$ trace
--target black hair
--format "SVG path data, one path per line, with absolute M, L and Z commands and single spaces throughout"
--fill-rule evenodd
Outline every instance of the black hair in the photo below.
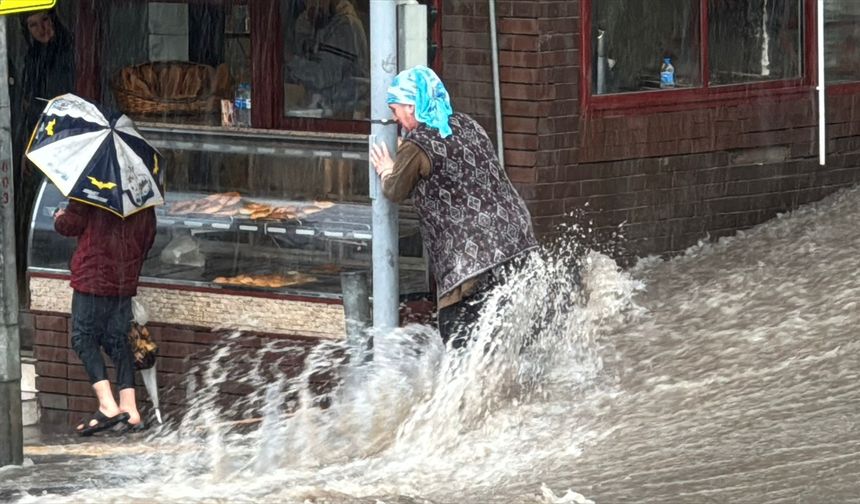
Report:
M 71 33 L 60 20 L 55 9 L 50 9 L 44 11 L 28 12 L 19 16 L 19 19 L 24 38 L 27 42 L 28 52 L 32 51 L 34 47 L 38 47 L 38 43 L 31 35 L 28 27 L 27 20 L 32 16 L 45 13 L 50 17 L 54 27 L 54 38 L 46 45 L 51 45 L 56 44 L 60 46 L 70 46 L 73 42 L 73 37 Z

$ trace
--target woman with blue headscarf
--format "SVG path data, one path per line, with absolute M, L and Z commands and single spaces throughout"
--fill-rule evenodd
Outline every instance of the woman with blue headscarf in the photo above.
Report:
M 468 343 L 471 327 L 478 319 L 486 295 L 494 286 L 504 281 L 504 275 L 531 250 L 537 247 L 528 210 L 501 166 L 492 143 L 485 130 L 469 115 L 454 112 L 445 86 L 432 69 L 417 65 L 397 75 L 388 90 L 387 100 L 395 119 L 405 133 L 394 161 L 384 144 L 371 146 L 371 161 L 381 178 L 383 193 L 392 201 L 399 202 L 411 197 L 420 222 L 421 233 L 437 285 L 439 330 L 444 341 L 456 348 Z

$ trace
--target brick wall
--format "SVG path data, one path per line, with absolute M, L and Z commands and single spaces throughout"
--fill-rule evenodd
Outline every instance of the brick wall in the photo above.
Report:
M 69 316 L 55 313 L 34 313 L 34 352 L 36 363 L 38 397 L 43 424 L 74 425 L 82 418 L 95 411 L 98 405 L 83 367 L 74 351 L 70 347 Z M 189 376 L 198 377 L 202 372 L 198 366 L 207 362 L 215 348 L 227 342 L 229 334 L 195 327 L 167 326 L 160 324 L 149 324 L 152 340 L 160 346 L 157 367 L 160 406 L 163 415 L 175 419 L 183 413 L 186 402 L 186 385 Z M 230 354 L 231 366 L 237 366 L 244 361 L 250 362 L 249 356 L 259 355 L 260 349 L 266 346 L 282 348 L 289 346 L 292 350 L 278 354 L 279 369 L 287 376 L 294 376 L 300 372 L 307 353 L 320 340 L 293 336 L 247 333 L 229 340 L 233 348 Z M 231 380 L 219 388 L 219 401 L 228 404 L 248 394 L 251 390 L 237 380 Z M 151 402 L 138 373 L 136 373 L 137 396 L 139 406 L 145 415 L 151 410 Z M 113 367 L 109 365 L 108 371 L 112 384 L 114 375 Z
M 565 170 L 566 179 L 556 183 L 568 185 L 574 195 L 564 200 L 563 212 L 578 208 L 589 202 L 589 217 L 607 231 L 625 221 L 626 255 L 679 252 L 706 236 L 714 238 L 762 223 L 780 213 L 819 199 L 841 188 L 860 182 L 860 118 L 852 113 L 859 98 L 835 95 L 829 99 L 827 166 L 818 166 L 818 155 L 815 99 L 810 92 L 781 99 L 765 97 L 755 100 L 683 111 L 651 112 L 643 111 L 588 117 L 581 120 L 583 132 L 577 164 Z
M 579 32 L 579 0 L 497 0 L 496 5 L 506 168 L 512 180 L 529 204 L 537 228 L 545 232 L 560 220 L 555 217 L 563 207 L 562 200 L 570 195 L 570 189 L 540 180 L 575 159 L 578 125 L 578 50 L 575 42 Z M 443 77 L 451 93 L 455 108 L 477 117 L 495 140 L 488 9 L 486 0 L 455 0 L 445 3 L 443 14 Z
M 558 224 L 570 221 L 572 212 L 593 223 L 604 240 L 623 223 L 623 245 L 615 252 L 624 259 L 655 253 L 677 253 L 706 236 L 717 237 L 759 224 L 782 212 L 819 199 L 835 190 L 860 182 L 860 96 L 830 96 L 828 103 L 828 165 L 821 168 L 817 162 L 815 96 L 810 88 L 789 95 L 734 98 L 730 101 L 703 103 L 686 107 L 639 108 L 611 111 L 582 110 L 580 100 L 580 0 L 497 0 L 506 170 L 529 205 L 537 231 L 546 237 L 556 234 Z M 453 90 L 453 98 L 462 110 L 487 118 L 492 116 L 492 104 L 480 96 L 492 97 L 490 58 L 485 54 L 488 26 L 485 0 L 446 2 L 444 79 Z M 468 66 L 448 68 L 451 63 Z
M 447 0 L 442 3 L 442 77 L 451 96 L 453 109 L 466 113 L 477 119 L 495 140 L 495 126 L 489 28 L 488 6 L 486 1 L 476 0 Z

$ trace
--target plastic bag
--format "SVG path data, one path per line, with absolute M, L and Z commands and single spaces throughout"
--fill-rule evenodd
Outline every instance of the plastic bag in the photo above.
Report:
M 133 321 L 139 325 L 144 326 L 148 323 L 148 314 L 146 309 L 141 302 L 134 298 L 131 299 L 132 307 Z
M 158 346 L 151 340 L 149 332 L 145 325 L 148 321 L 148 314 L 144 306 L 136 298 L 132 298 L 132 307 L 133 319 L 129 336 L 129 340 L 134 358 L 135 364 L 135 368 L 139 370 L 151 368 L 155 363 Z
M 199 250 L 199 246 L 195 239 L 189 235 L 179 235 L 173 237 L 171 240 L 160 253 L 160 260 L 166 264 L 175 265 L 181 265 L 193 267 L 203 267 L 205 264 L 205 257 Z

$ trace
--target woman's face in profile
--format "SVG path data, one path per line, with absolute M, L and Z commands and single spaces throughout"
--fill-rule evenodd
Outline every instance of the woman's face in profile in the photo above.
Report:
M 390 104 L 389 106 L 392 111 L 394 118 L 403 129 L 410 131 L 418 127 L 419 123 L 415 117 L 415 109 L 414 105 L 400 104 Z
M 48 13 L 43 12 L 32 15 L 28 17 L 26 22 L 29 32 L 33 39 L 43 44 L 47 44 L 54 38 L 54 25 L 52 20 Z

